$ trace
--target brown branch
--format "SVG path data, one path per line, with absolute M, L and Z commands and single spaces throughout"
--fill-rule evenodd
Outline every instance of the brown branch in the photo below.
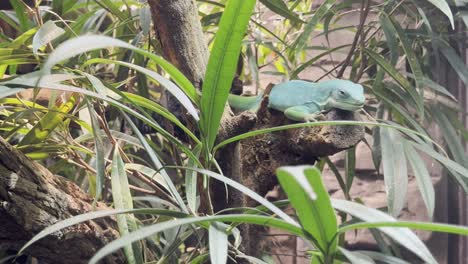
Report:
M 54 175 L 44 167 L 31 160 L 7 143 L 4 139 L 0 137 L 0 248 L 13 250 L 17 251 L 36 234 L 45 228 L 59 221 L 81 214 L 93 211 L 93 199 L 80 189 L 77 185 L 62 177 Z M 96 252 L 101 247 L 118 237 L 115 220 L 107 218 L 90 221 L 59 231 L 40 240 L 28 248 L 25 253 L 47 263 L 86 263 Z M 107 257 L 104 263 L 123 263 L 123 254 L 118 254 Z M 97 203 L 96 210 L 110 209 L 101 203 Z
M 347 56 L 344 61 L 344 63 L 337 75 L 337 78 L 341 78 L 343 75 L 345 70 L 349 64 L 354 53 L 359 39 L 361 37 L 361 33 L 363 30 L 369 11 L 370 4 L 371 0 L 362 0 L 361 5 L 362 3 L 362 7 L 360 15 L 360 23 L 358 27 L 358 29 L 356 33 L 350 50 Z

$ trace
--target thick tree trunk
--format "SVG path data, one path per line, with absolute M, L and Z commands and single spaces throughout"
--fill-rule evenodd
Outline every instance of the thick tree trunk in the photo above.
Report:
M 198 9 L 195 0 L 149 0 L 148 3 L 150 7 L 155 31 L 162 50 L 163 56 L 180 70 L 192 83 L 197 88 L 201 88 L 208 60 L 208 49 L 198 14 Z M 187 117 L 185 109 L 181 105 L 169 92 L 163 92 L 160 102 L 163 105 L 180 120 L 184 122 L 190 129 L 195 129 L 196 125 Z M 163 125 L 168 131 L 172 131 L 175 135 L 184 140 L 188 140 L 184 134 L 173 127 L 172 123 L 163 120 Z
M 199 89 L 203 80 L 208 59 L 208 52 L 207 45 L 198 16 L 198 9 L 194 0 L 148 0 L 151 10 L 154 24 L 154 28 L 162 48 L 165 57 L 173 64 Z
M 39 164 L 31 160 L 8 144 L 4 139 L 0 138 L 0 249 L 18 250 L 36 234 L 45 228 L 59 221 L 81 214 L 96 210 L 110 209 L 103 204 L 97 203 L 95 210 L 92 205 L 93 200 L 76 185 L 65 178 L 55 175 Z M 45 263 L 86 263 L 102 246 L 118 237 L 118 233 L 116 229 L 116 221 L 108 218 L 91 221 L 62 230 L 39 241 L 29 247 L 25 253 L 37 258 Z M 122 263 L 123 259 L 120 253 L 106 258 L 105 263 Z

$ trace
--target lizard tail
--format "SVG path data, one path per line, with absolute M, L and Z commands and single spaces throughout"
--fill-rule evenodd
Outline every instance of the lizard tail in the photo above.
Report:
M 237 95 L 229 94 L 228 99 L 229 105 L 236 110 L 241 111 L 256 111 L 260 105 L 263 95 L 263 93 L 260 94 L 256 96 L 241 96 Z

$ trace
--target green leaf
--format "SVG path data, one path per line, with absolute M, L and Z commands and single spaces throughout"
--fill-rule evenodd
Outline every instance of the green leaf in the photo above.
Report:
M 259 1 L 269 9 L 279 15 L 283 16 L 283 17 L 292 21 L 296 23 L 305 23 L 298 16 L 298 15 L 293 12 L 294 11 L 289 10 L 288 6 L 285 4 L 283 0 L 261 0 Z
M 379 21 L 385 36 L 386 42 L 387 45 L 390 51 L 390 61 L 391 65 L 396 65 L 399 56 L 398 51 L 398 44 L 395 32 L 395 28 L 393 27 L 392 23 L 387 15 L 383 14 L 382 13 L 379 17 Z
M 211 263 L 216 264 L 223 264 L 227 263 L 228 253 L 228 237 L 226 233 L 226 229 L 228 226 L 224 224 L 213 222 L 209 228 L 209 247 L 210 257 Z
M 54 65 L 61 61 L 72 57 L 84 52 L 99 49 L 115 46 L 129 49 L 139 53 L 140 49 L 133 46 L 120 40 L 102 36 L 84 36 L 76 38 L 67 41 L 58 46 L 50 55 L 43 68 L 43 72 L 48 75 Z M 154 72 L 137 65 L 129 63 L 100 59 L 102 60 L 96 59 L 97 62 L 101 61 L 109 63 L 114 63 L 132 68 L 144 73 L 157 81 L 166 87 L 167 90 L 173 94 L 197 121 L 199 118 L 196 109 L 190 101 L 189 97 L 170 81 L 166 79 Z
M 114 15 L 120 19 L 118 20 L 124 21 L 128 19 L 129 17 L 129 12 L 127 12 L 121 11 L 121 10 L 118 5 L 115 4 L 116 1 L 108 0 L 99 0 L 104 9 L 108 11 Z
M 352 264 L 375 264 L 375 262 L 368 256 L 357 251 L 349 251 L 341 247 L 339 249 L 351 263 Z
M 140 26 L 142 29 L 142 31 L 143 35 L 147 36 L 149 34 L 151 27 L 151 23 L 152 19 L 151 12 L 149 6 L 144 6 L 139 9 Z
M 352 186 L 353 181 L 355 176 L 356 166 L 356 146 L 352 147 L 346 151 L 345 162 L 345 166 L 346 186 L 346 193 L 349 194 L 349 192 Z
M 379 252 L 361 250 L 357 251 L 354 251 L 368 256 L 371 258 L 380 262 L 382 262 L 390 264 L 410 264 L 410 263 L 396 257 L 383 254 Z
M 374 122 L 350 121 L 345 121 L 339 120 L 337 121 L 323 121 L 303 123 L 299 123 L 261 129 L 256 130 L 247 132 L 230 138 L 220 143 L 214 147 L 213 152 L 226 145 L 243 139 L 259 135 L 290 129 L 306 127 L 321 126 L 351 125 L 366 126 L 377 126 L 382 127 L 393 128 L 410 135 L 416 135 L 430 142 L 436 143 L 426 135 L 420 132 L 399 125 L 382 123 Z
M 195 171 L 199 173 L 210 177 L 220 181 L 229 186 L 238 190 L 249 197 L 267 208 L 285 221 L 293 225 L 297 225 L 296 221 L 289 216 L 276 206 L 255 192 L 251 190 L 243 185 L 227 177 L 222 175 L 205 169 L 189 168 L 183 168 L 185 169 Z
M 455 128 L 452 124 L 448 117 L 440 108 L 436 108 L 433 112 L 434 117 L 436 121 L 443 133 L 444 138 L 453 157 L 455 161 L 466 168 L 468 167 L 468 158 L 465 152 L 461 138 L 457 133 Z
M 293 167 L 280 167 L 276 172 L 281 186 L 287 194 L 291 204 L 294 208 L 302 226 L 310 235 L 316 239 L 316 246 L 328 257 L 335 253 L 337 246 L 337 242 L 335 239 L 338 227 L 335 214 L 330 202 L 330 198 L 326 189 L 323 184 L 319 170 L 311 166 L 297 166 Z
M 398 229 L 404 230 L 408 228 L 417 230 L 421 230 L 435 232 L 444 232 L 442 233 L 461 235 L 468 236 L 468 227 L 459 225 L 446 224 L 442 223 L 422 222 L 398 221 L 380 221 L 364 222 L 352 224 L 340 228 L 339 232 L 341 233 L 352 230 L 372 228 L 376 228 L 389 227 L 389 229 L 397 230 Z
M 196 171 L 186 170 L 185 175 L 185 190 L 187 201 L 188 206 L 194 213 L 197 212 L 198 207 L 197 200 L 197 173 Z M 193 151 L 198 158 L 201 152 L 202 145 L 200 144 L 195 147 Z M 187 166 L 190 167 L 197 167 L 197 165 L 193 160 L 189 160 Z
M 170 191 L 170 189 L 164 178 L 163 178 L 159 172 L 153 169 L 143 165 L 134 163 L 126 163 L 125 165 L 125 169 L 128 169 L 136 171 L 141 173 L 153 181 L 158 183 L 168 191 Z
M 376 227 L 381 231 L 408 249 L 428 263 L 438 263 L 424 244 L 413 232 L 406 228 L 393 228 L 382 226 L 383 227 L 372 226 L 368 227 Z M 335 209 L 344 212 L 364 221 L 363 225 L 370 225 L 375 222 L 399 223 L 393 217 L 378 210 L 370 208 L 360 204 L 343 200 L 332 199 L 332 204 Z M 342 233 L 352 229 L 348 226 L 344 226 L 339 229 L 339 232 Z
M 324 17 L 331 8 L 334 3 L 337 0 L 326 0 L 326 1 L 322 3 L 320 7 L 316 10 L 314 14 L 311 18 L 306 24 L 303 31 L 296 40 L 294 44 L 293 45 L 295 52 L 299 52 L 301 51 L 306 47 L 308 39 L 310 38 L 310 36 L 315 29 L 320 20 Z
M 348 44 L 347 44 L 332 48 L 322 53 L 315 56 L 309 60 L 305 62 L 300 66 L 293 71 L 290 75 L 291 76 L 290 79 L 297 79 L 299 74 L 303 71 L 311 66 L 321 59 L 322 57 L 327 56 L 331 56 L 329 55 L 336 51 L 337 51 L 346 47 L 350 47 L 352 45 Z
M 10 96 L 15 94 L 25 89 L 23 88 L 11 88 L 6 86 L 0 85 L 0 98 L 2 98 Z
M 465 85 L 468 85 L 468 69 L 465 63 L 461 57 L 457 53 L 449 44 L 436 39 L 437 40 L 433 40 L 439 48 L 439 49 L 446 58 L 449 63 L 462 81 L 463 81 Z
M 132 45 L 117 39 L 105 36 L 91 35 L 87 35 L 85 36 L 80 36 L 69 40 L 59 45 L 49 56 L 46 62 L 42 67 L 42 71 L 46 74 L 50 73 L 54 65 L 58 64 L 60 62 L 71 58 L 82 53 L 98 49 L 117 47 L 129 49 L 134 51 L 137 53 L 147 57 L 166 71 L 193 102 L 198 103 L 198 95 L 194 87 L 188 79 L 174 66 L 162 58 L 145 50 L 136 47 Z
M 0 19 L 4 22 L 5 22 L 17 31 L 20 32 L 21 30 L 17 22 L 18 22 L 16 18 L 12 15 L 8 14 L 10 13 L 4 10 L 0 10 Z
M 256 2 L 255 0 L 246 0 L 242 1 L 234 0 L 229 0 L 226 5 L 225 9 L 220 21 L 219 28 L 216 34 L 213 46 L 207 67 L 206 73 L 203 84 L 201 103 L 201 128 L 204 138 L 206 150 L 210 151 L 215 141 L 230 89 L 234 76 L 245 32 Z
M 68 101 L 58 107 L 54 107 L 47 112 L 34 126 L 23 138 L 18 144 L 18 146 L 23 146 L 27 145 L 36 144 L 42 142 L 49 137 L 54 130 L 63 122 L 67 115 L 73 108 L 75 106 L 76 100 L 75 96 L 73 94 L 68 100 Z
M 426 0 L 429 2 L 446 15 L 450 22 L 453 30 L 455 28 L 454 24 L 454 20 L 452 12 L 448 3 L 446 0 Z
M 156 113 L 167 119 L 183 130 L 183 131 L 197 143 L 201 142 L 194 134 L 194 133 L 185 126 L 178 120 L 176 116 L 175 116 L 165 108 L 150 99 L 131 93 L 123 92 L 126 98 L 125 99 L 129 101 L 129 103 L 133 105 L 137 105 L 143 108 L 147 109 Z
M 435 193 L 431 178 L 424 161 L 422 159 L 412 146 L 408 144 L 404 144 L 405 154 L 411 166 L 419 188 L 422 197 L 427 209 L 429 217 L 432 219 L 435 205 Z
M 416 83 L 416 88 L 421 92 L 421 97 L 424 90 L 424 86 L 423 79 L 424 77 L 421 66 L 411 44 L 407 38 L 407 35 L 403 31 L 400 25 L 392 19 L 389 19 L 393 29 L 397 34 L 399 38 L 408 61 Z M 424 111 L 420 111 L 421 119 L 424 115 Z
M 66 31 L 59 27 L 51 20 L 48 20 L 47 22 L 42 25 L 36 33 L 33 38 L 32 45 L 33 54 L 37 55 L 37 51 L 43 46 L 49 43 L 61 35 Z
M 184 213 L 188 213 L 188 209 L 174 184 L 166 171 L 157 155 L 153 150 L 147 141 L 147 140 L 141 133 L 131 119 L 121 110 L 121 112 L 125 119 L 128 123 L 137 137 L 138 137 L 141 143 L 147 152 L 149 156 L 151 161 L 160 174 L 163 178 L 167 185 L 169 191 L 171 195 L 175 200 L 180 208 L 182 209 Z
M 112 194 L 114 206 L 117 209 L 133 209 L 133 203 L 131 194 L 126 173 L 124 168 L 124 164 L 122 159 L 119 153 L 119 148 L 117 144 L 114 150 L 114 154 L 112 163 L 111 178 Z M 137 226 L 135 220 L 132 215 L 117 215 L 117 223 L 119 228 L 119 232 L 121 236 L 128 234 L 130 230 L 136 230 Z M 124 250 L 128 263 L 142 263 L 142 258 L 137 261 L 136 252 L 138 251 L 138 247 L 135 242 L 133 246 L 130 244 L 125 246 Z
M 135 64 L 122 61 L 95 58 L 90 60 L 85 64 L 102 63 L 122 65 L 129 68 L 133 69 L 142 73 L 149 77 L 151 80 L 155 81 L 160 84 L 178 100 L 187 110 L 194 118 L 195 120 L 199 119 L 197 111 L 187 95 L 178 87 L 174 83 L 155 72 L 147 69 L 141 66 Z
M 90 105 L 89 100 L 86 100 L 87 106 L 89 112 L 91 123 L 93 130 L 93 135 L 95 147 L 95 157 L 96 177 L 95 185 L 96 189 L 95 194 L 95 202 L 101 198 L 102 190 L 104 185 L 105 175 L 105 150 L 104 143 L 102 137 L 102 133 L 100 133 L 100 128 L 98 120 L 98 116 L 91 104 Z
M 102 100 L 110 104 L 119 108 L 119 109 L 128 113 L 143 121 L 158 132 L 168 140 L 179 148 L 191 159 L 198 160 L 193 154 L 188 147 L 179 140 L 165 130 L 161 128 L 158 124 L 149 119 L 145 116 L 137 112 L 125 105 L 109 97 L 84 89 L 79 88 L 72 86 L 55 83 L 54 79 L 56 75 L 48 75 L 43 77 L 39 83 L 40 87 L 55 90 L 66 91 L 71 93 L 74 92 L 85 95 Z M 14 79 L 7 82 L 0 83 L 0 85 L 8 83 L 9 84 L 17 85 L 18 86 L 35 87 L 39 77 L 35 76 L 37 77 L 23 78 L 19 77 Z
M 37 241 L 62 229 L 78 224 L 95 219 L 114 215 L 131 213 L 138 214 L 145 214 L 162 215 L 170 217 L 185 217 L 188 215 L 175 211 L 168 210 L 162 209 L 128 209 L 124 210 L 108 210 L 94 211 L 74 216 L 64 220 L 60 221 L 49 226 L 37 234 L 32 238 L 20 249 L 19 253 L 23 252 L 27 248 Z
M 407 91 L 415 103 L 419 113 L 423 113 L 424 109 L 423 98 L 419 95 L 411 84 L 395 67 L 390 64 L 380 55 L 376 53 L 372 50 L 366 48 L 364 50 L 368 55 L 371 58 L 380 66 L 402 87 Z
M 209 223 L 217 221 L 220 221 L 249 224 L 259 224 L 265 226 L 274 227 L 281 230 L 284 230 L 292 234 L 302 236 L 304 235 L 302 231 L 299 227 L 292 225 L 278 219 L 270 217 L 251 215 L 219 215 L 215 216 L 196 217 L 183 219 L 178 219 L 157 224 L 150 226 L 143 227 L 138 230 L 113 241 L 109 243 L 98 251 L 89 262 L 89 264 L 95 264 L 107 255 L 131 243 L 145 238 L 168 229 L 175 228 L 184 225 L 199 223 Z
M 424 152 L 430 156 L 435 159 L 442 165 L 447 168 L 450 172 L 455 178 L 464 190 L 466 192 L 468 192 L 468 169 L 464 167 L 458 163 L 445 156 L 440 154 L 430 147 L 424 144 L 419 144 L 409 141 L 405 142 L 411 145 L 416 148 Z
M 26 9 L 24 4 L 19 0 L 9 0 L 14 10 L 22 31 L 24 32 L 28 30 L 32 27 L 32 24 L 28 17 L 28 13 Z
M 404 157 L 403 139 L 399 133 L 393 129 L 385 128 L 380 128 L 380 133 L 384 179 L 387 195 L 389 212 L 394 216 L 397 217 L 405 205 L 408 183 L 407 166 L 405 156 Z

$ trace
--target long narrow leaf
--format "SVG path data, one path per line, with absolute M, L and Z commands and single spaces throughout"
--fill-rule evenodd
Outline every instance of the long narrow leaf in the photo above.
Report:
M 242 1 L 234 0 L 229 0 L 222 15 L 209 60 L 202 90 L 201 107 L 201 128 L 206 144 L 206 150 L 211 150 L 215 141 L 230 89 L 236 69 L 241 47 L 241 43 L 256 2 L 255 0 L 246 0 Z
M 37 51 L 43 46 L 49 43 L 61 35 L 66 31 L 59 27 L 51 20 L 49 20 L 41 26 L 34 36 L 33 38 L 32 45 L 32 49 L 34 54 L 37 55 Z
M 306 24 L 303 31 L 296 40 L 293 46 L 296 52 L 302 51 L 307 44 L 308 39 L 309 39 L 311 34 L 315 29 L 317 25 L 319 22 L 330 9 L 336 0 L 326 0 L 326 1 L 322 3 L 320 7 L 319 7 L 311 18 Z
M 285 18 L 297 23 L 305 23 L 298 16 L 298 15 L 293 12 L 294 11 L 289 10 L 288 6 L 282 1 L 284 0 L 258 0 L 269 9 L 274 12 L 284 17 Z
M 160 160 L 147 141 L 147 140 L 141 133 L 136 126 L 128 116 L 122 110 L 122 114 L 131 127 L 134 132 L 139 139 L 141 143 L 146 150 L 154 166 L 157 168 L 164 179 L 172 196 L 177 202 L 179 206 L 183 211 L 184 213 L 188 213 L 188 209 L 174 184 L 164 168 Z
M 136 231 L 111 242 L 98 251 L 89 262 L 89 264 L 95 264 L 107 255 L 133 242 L 163 231 L 168 229 L 190 224 L 201 223 L 208 223 L 217 221 L 234 222 L 240 222 L 248 224 L 261 224 L 259 225 L 274 227 L 278 229 L 283 230 L 295 235 L 304 236 L 303 232 L 299 227 L 290 224 L 281 220 L 270 217 L 249 215 L 219 215 L 217 216 L 210 216 L 198 217 L 183 219 L 179 219 L 172 221 L 168 221 L 158 224 L 141 228 Z
M 114 151 L 114 154 L 112 163 L 111 178 L 112 194 L 114 206 L 117 209 L 133 209 L 133 207 L 130 190 L 128 185 L 128 181 L 127 176 L 124 169 L 124 165 L 123 161 L 120 156 L 119 151 L 117 146 Z M 130 229 L 129 225 L 132 221 L 133 227 L 136 230 L 136 224 L 134 220 L 132 215 L 117 215 L 117 220 L 120 236 L 125 235 L 129 233 Z M 137 262 L 135 254 L 134 249 L 130 243 L 124 247 L 124 251 L 128 262 L 132 264 L 142 262 Z
M 382 226 L 383 227 L 378 227 L 378 229 L 405 247 L 410 250 L 422 259 L 428 263 L 437 263 L 431 253 L 420 239 L 412 232 L 406 228 L 398 228 L 398 229 Z M 342 211 L 366 222 L 369 224 L 373 222 L 392 222 L 398 223 L 396 219 L 378 210 L 370 208 L 360 204 L 343 200 L 332 199 L 332 204 L 335 209 Z M 340 228 L 340 232 L 344 232 L 347 230 L 346 227 Z
M 352 264 L 375 264 L 375 262 L 368 256 L 357 251 L 349 251 L 345 249 L 340 247 L 339 249 L 346 257 L 350 262 Z
M 415 103 L 417 108 L 420 113 L 424 111 L 423 99 L 416 91 L 409 81 L 389 63 L 380 55 L 369 49 L 364 49 L 365 52 L 380 66 L 402 87 L 408 92 Z
M 65 103 L 58 107 L 55 107 L 45 114 L 29 132 L 25 136 L 19 143 L 18 146 L 22 146 L 40 143 L 41 142 L 49 137 L 56 127 L 62 123 L 65 118 L 67 113 L 71 111 L 75 105 L 76 101 L 75 95 L 72 95 Z
M 407 166 L 402 143 L 403 139 L 399 133 L 395 130 L 382 127 L 380 131 L 383 170 L 384 174 L 384 181 L 387 195 L 389 212 L 396 218 L 405 206 L 408 183 Z
M 194 87 L 186 77 L 171 64 L 162 58 L 149 52 L 117 39 L 104 36 L 90 35 L 73 38 L 67 41 L 58 46 L 49 56 L 42 69 L 45 75 L 49 74 L 52 69 L 52 67 L 62 61 L 66 60 L 82 53 L 98 49 L 117 47 L 129 49 L 134 51 L 149 58 L 164 69 L 184 91 L 195 103 L 198 102 L 198 96 Z M 193 111 L 193 109 L 188 109 L 189 113 Z
M 315 167 L 307 166 L 296 166 L 294 167 L 281 167 L 276 171 L 280 184 L 287 194 L 290 201 L 295 210 L 300 222 L 304 229 L 316 239 L 320 250 L 328 257 L 334 254 L 338 243 L 334 239 L 337 232 L 337 223 L 335 214 L 330 202 L 330 198 L 326 189 L 323 184 L 320 173 Z
M 413 172 L 418 184 L 419 189 L 428 212 L 429 217 L 432 218 L 434 210 L 435 204 L 435 194 L 434 187 L 432 183 L 431 177 L 424 162 L 419 155 L 411 145 L 405 144 L 404 148 L 406 156 L 412 168 Z
M 122 65 L 129 68 L 133 69 L 142 73 L 149 77 L 151 79 L 159 83 L 166 88 L 166 90 L 172 94 L 188 111 L 197 121 L 198 119 L 198 115 L 197 111 L 187 95 L 178 87 L 174 83 L 155 72 L 138 65 L 121 61 L 105 59 L 95 58 L 97 59 L 92 59 L 86 62 L 86 64 L 101 63 L 113 64 Z
M 391 256 L 383 254 L 379 252 L 361 250 L 357 251 L 355 251 L 368 256 L 371 258 L 380 262 L 382 262 L 390 264 L 410 264 L 410 263 L 396 257 Z
M 102 190 L 104 185 L 105 173 L 105 152 L 104 143 L 102 138 L 102 134 L 100 132 L 100 128 L 99 123 L 97 118 L 97 114 L 91 104 L 87 100 L 87 107 L 89 112 L 91 123 L 93 130 L 93 135 L 95 147 L 95 156 L 96 180 L 95 185 L 96 189 L 95 194 L 95 201 L 101 198 Z
M 228 237 L 226 231 L 227 226 L 221 223 L 213 222 L 209 228 L 209 241 L 210 255 L 211 263 L 216 264 L 224 264 L 227 262 L 228 254 Z

